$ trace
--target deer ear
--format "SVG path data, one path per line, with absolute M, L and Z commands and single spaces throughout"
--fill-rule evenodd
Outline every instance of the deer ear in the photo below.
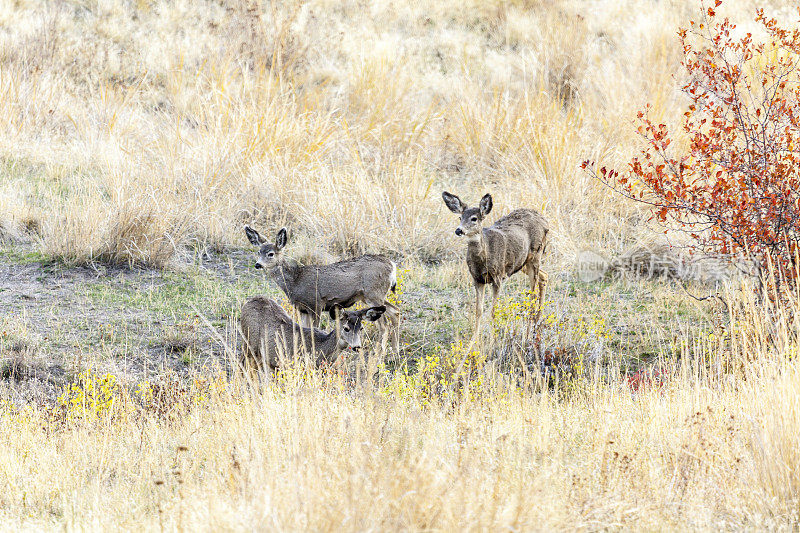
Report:
M 265 240 L 258 232 L 245 224 L 244 229 L 247 237 L 250 243 L 256 246 L 259 246 L 265 242 Z
M 492 211 L 493 204 L 491 195 L 487 193 L 480 201 L 479 205 L 481 214 L 484 216 L 488 215 Z
M 362 316 L 368 320 L 373 321 L 373 322 L 379 319 L 383 315 L 386 310 L 385 306 L 381 305 L 381 306 L 372 307 L 361 311 Z
M 276 237 L 275 246 L 276 250 L 280 250 L 286 245 L 288 238 L 288 233 L 286 227 L 280 229 Z
M 452 194 L 446 191 L 442 192 L 442 197 L 447 207 L 454 213 L 458 214 L 462 214 L 467 207 L 467 206 L 459 197 Z

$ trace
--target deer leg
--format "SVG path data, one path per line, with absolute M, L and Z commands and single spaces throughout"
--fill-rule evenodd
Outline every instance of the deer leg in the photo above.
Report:
M 475 324 L 476 330 L 478 329 L 483 312 L 483 302 L 485 291 L 485 284 L 475 282 L 476 302 L 475 310 L 476 314 Z
M 301 310 L 299 311 L 300 315 L 300 322 L 301 326 L 307 328 L 312 327 L 312 321 L 311 317 L 307 311 Z
M 242 349 L 239 361 L 239 371 L 242 379 L 250 385 L 254 385 L 260 383 L 260 363 L 258 347 L 250 344 L 247 335 L 241 335 Z
M 399 308 L 388 302 L 384 302 L 383 305 L 387 308 L 383 316 L 380 320 L 386 320 L 389 330 L 388 334 L 391 338 L 393 353 L 398 356 L 400 355 L 399 344 L 399 335 L 400 333 L 399 328 L 400 324 L 399 313 Z
M 387 305 L 387 311 L 375 322 L 378 330 L 378 347 L 374 350 L 362 350 L 362 356 L 366 373 L 366 379 L 368 383 L 373 384 L 372 380 L 377 372 L 378 364 L 383 360 L 386 353 L 387 333 L 388 333 L 386 313 L 389 311 L 388 304 L 381 301 L 368 300 L 364 299 L 365 307 L 376 307 L 382 305 Z
M 376 323 L 378 328 L 379 350 L 381 354 L 385 354 L 387 345 L 389 329 L 387 326 L 387 320 L 385 317 L 381 317 Z
M 542 240 L 541 245 L 533 255 L 528 272 L 532 291 L 538 289 L 538 296 L 536 320 L 538 322 L 541 316 L 545 299 L 546 288 L 548 281 L 548 275 L 540 267 L 542 256 L 547 246 L 547 232 L 545 231 Z
M 533 299 L 533 293 L 538 291 L 536 322 L 540 319 L 544 303 L 544 299 L 548 277 L 546 273 L 540 269 L 538 258 L 536 260 L 531 262 L 526 269 L 529 279 L 531 287 L 531 296 Z
M 495 311 L 497 302 L 499 297 L 501 293 L 502 286 L 502 282 L 497 282 L 492 284 L 492 306 L 491 311 L 492 321 L 495 317 Z
M 392 321 L 392 346 L 395 354 L 398 358 L 400 355 L 400 322 L 399 309 L 390 316 L 390 320 Z
M 539 291 L 538 299 L 538 303 L 537 322 L 541 316 L 542 311 L 545 300 L 546 289 L 548 281 L 548 276 L 546 272 L 540 270 L 538 276 L 538 293 Z
M 388 338 L 397 320 L 397 308 L 390 303 L 385 301 L 377 303 L 365 300 L 366 307 L 372 307 L 383 306 L 387 308 L 383 315 L 379 318 L 376 323 L 378 330 L 379 348 L 381 356 L 386 353 Z

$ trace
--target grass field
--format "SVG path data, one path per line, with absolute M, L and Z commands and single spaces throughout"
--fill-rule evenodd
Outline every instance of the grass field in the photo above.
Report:
M 695 1 L 329 2 L 101 0 L 13 0 L 0 5 L 0 529 L 332 530 L 797 529 L 800 525 L 800 371 L 796 296 L 779 308 L 755 304 L 745 282 L 713 263 L 683 264 L 680 235 L 650 222 L 647 211 L 606 189 L 578 168 L 584 158 L 621 169 L 640 146 L 632 118 L 649 101 L 654 116 L 675 125 L 682 115 L 676 30 L 699 12 Z M 255 380 L 237 373 L 236 315 L 244 299 L 265 293 L 289 306 L 281 291 L 253 268 L 254 256 L 241 228 L 247 222 L 271 236 L 282 226 L 290 227 L 289 257 L 326 262 L 364 252 L 384 252 L 400 264 L 401 349 L 369 376 L 365 359 L 377 357 L 371 341 L 362 357 L 346 354 L 341 365 L 317 370 L 300 362 L 276 376 Z M 439 196 L 445 188 L 474 204 L 487 191 L 495 197 L 491 221 L 519 206 L 539 209 L 551 223 L 550 245 L 543 264 L 551 280 L 541 323 L 531 325 L 525 276 L 510 279 L 495 320 L 473 331 L 473 293 L 456 224 Z M 721 9 L 751 32 L 754 8 L 794 21 L 791 1 L 725 2 Z M 591 281 L 579 274 L 586 252 L 609 261 L 608 276 Z M 695 300 L 715 291 L 722 299 Z

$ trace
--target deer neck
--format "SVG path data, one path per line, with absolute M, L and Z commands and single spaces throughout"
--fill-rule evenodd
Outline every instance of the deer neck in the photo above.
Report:
M 467 256 L 476 260 L 485 261 L 487 253 L 486 239 L 483 230 L 476 235 L 467 238 Z
M 300 267 L 298 263 L 290 259 L 282 259 L 270 269 L 270 275 L 276 283 L 287 295 L 291 294 L 292 290 L 294 287 Z
M 488 255 L 487 251 L 488 243 L 486 237 L 483 232 L 470 238 L 468 242 L 467 251 L 467 262 L 469 270 L 475 282 L 482 284 L 489 283 L 491 278 L 489 274 Z
M 340 351 L 338 335 L 336 333 L 336 329 L 326 334 L 317 330 L 314 332 L 316 347 L 320 359 L 330 363 L 336 360 Z

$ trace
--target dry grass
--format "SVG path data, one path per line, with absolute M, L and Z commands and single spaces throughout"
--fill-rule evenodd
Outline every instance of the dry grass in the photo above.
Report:
M 684 365 L 667 368 L 657 384 L 640 383 L 637 391 L 623 383 L 593 379 L 580 389 L 520 391 L 486 368 L 482 400 L 420 404 L 400 381 L 391 380 L 381 389 L 350 387 L 334 374 L 288 372 L 278 380 L 256 388 L 236 380 L 203 378 L 184 390 L 177 382 L 149 386 L 151 401 L 135 401 L 136 393 L 121 395 L 113 406 L 70 410 L 84 415 L 68 421 L 38 409 L 2 410 L 4 431 L 0 437 L 0 461 L 6 482 L 0 493 L 9 520 L 16 525 L 120 528 L 329 530 L 595 529 L 613 528 L 658 529 L 797 528 L 800 485 L 800 368 L 796 359 L 784 356 L 797 352 L 796 329 L 776 312 L 776 325 L 766 332 L 758 310 L 748 304 L 737 311 L 729 341 L 698 339 L 683 349 Z
M 672 120 L 678 101 L 673 73 L 678 57 L 674 31 L 693 11 L 690 3 L 659 4 L 643 1 L 585 3 L 565 0 L 556 3 L 442 2 L 410 4 L 342 2 L 271 3 L 264 0 L 233 0 L 225 3 L 72 1 L 45 4 L 19 0 L 0 7 L 0 156 L 4 164 L 0 216 L 6 234 L 32 228 L 47 252 L 70 262 L 97 260 L 164 265 L 187 246 L 219 248 L 243 243 L 239 228 L 243 220 L 274 226 L 286 222 L 336 253 L 364 250 L 389 250 L 430 260 L 454 255 L 444 238 L 451 225 L 440 204 L 439 191 L 446 187 L 475 197 L 490 189 L 502 213 L 520 205 L 541 208 L 554 224 L 555 251 L 568 262 L 580 247 L 628 239 L 641 230 L 637 209 L 618 201 L 577 169 L 585 157 L 619 164 L 636 145 L 630 122 L 640 105 L 652 101 L 656 114 Z M 733 10 L 738 16 L 748 12 L 742 5 Z
M 487 190 L 494 195 L 495 217 L 521 206 L 540 208 L 551 223 L 553 240 L 544 267 L 562 281 L 580 250 L 601 250 L 611 259 L 649 240 L 652 229 L 637 206 L 621 201 L 577 169 L 583 158 L 620 166 L 638 147 L 631 120 L 646 101 L 666 123 L 681 118 L 675 30 L 696 12 L 694 1 L 612 0 L 379 2 L 212 0 L 14 0 L 0 3 L 0 242 L 30 240 L 46 254 L 73 265 L 97 261 L 170 267 L 192 249 L 226 250 L 246 246 L 241 223 L 252 223 L 268 232 L 288 224 L 297 238 L 292 256 L 380 251 L 403 255 L 411 266 L 443 261 L 429 282 L 465 286 L 461 246 L 450 237 L 455 223 L 438 196 L 446 188 L 473 202 Z M 797 528 L 800 521 L 800 393 L 797 326 L 781 309 L 763 310 L 732 295 L 726 333 L 700 338 L 675 330 L 664 336 L 665 368 L 659 376 L 632 383 L 592 365 L 585 378 L 550 388 L 489 364 L 479 372 L 483 393 L 474 401 L 425 402 L 400 374 L 386 374 L 379 389 L 302 369 L 286 373 L 283 382 L 252 386 L 237 379 L 161 382 L 150 402 L 119 386 L 111 409 L 93 407 L 88 418 L 71 419 L 52 405 L 0 406 L 0 525 L 11 528 L 125 529 L 444 530 Z M 754 1 L 728 2 L 722 8 L 750 31 Z M 165 331 L 162 341 L 183 349 L 184 331 Z M 791 1 L 772 1 L 767 11 L 788 14 Z M 632 253 L 619 260 L 651 264 L 651 257 Z

